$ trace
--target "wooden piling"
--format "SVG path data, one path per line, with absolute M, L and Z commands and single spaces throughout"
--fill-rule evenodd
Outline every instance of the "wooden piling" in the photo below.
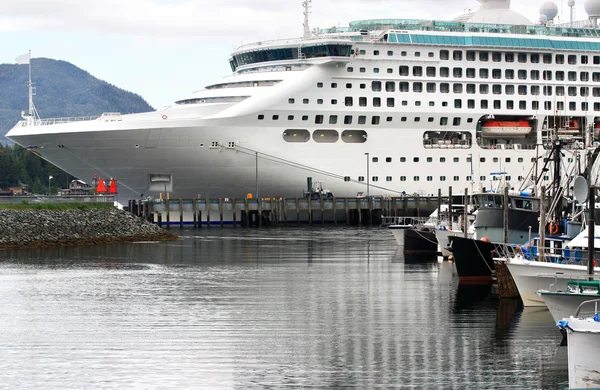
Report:
M 463 230 L 464 238 L 468 238 L 468 230 L 469 226 L 468 221 L 468 213 L 469 203 L 468 188 L 465 188 L 464 197 L 464 207 L 463 226 Z
M 494 261 L 495 268 L 498 288 L 498 294 L 500 298 L 519 298 L 519 294 L 517 288 L 513 279 L 509 271 L 505 261 Z
M 210 199 L 206 198 L 206 215 L 207 227 L 210 227 L 211 222 L 210 219 Z
M 449 186 L 449 191 L 448 210 L 448 221 L 449 225 L 447 229 L 450 230 L 454 229 L 453 228 L 452 223 L 453 219 L 452 206 L 453 202 L 452 197 L 452 186 Z M 438 212 L 438 219 L 439 217 L 439 210 Z
M 234 197 L 232 200 L 233 219 L 233 227 L 235 228 L 237 225 L 237 213 L 236 200 Z
M 180 229 L 183 229 L 184 225 L 183 210 L 183 199 L 180 199 L 179 202 L 179 215 Z
M 299 199 L 297 198 L 295 199 L 296 205 L 296 212 L 297 226 L 300 226 L 300 206 Z
M 197 202 L 195 198 L 192 200 L 193 204 L 193 227 L 196 228 L 198 227 L 198 223 L 197 214 L 198 211 Z
M 258 211 L 257 215 L 258 221 L 258 227 L 262 227 L 262 203 L 261 199 L 257 199 L 258 205 Z
M 333 199 L 333 220 L 334 226 L 338 227 L 337 220 L 337 200 L 335 199 Z
M 358 211 L 359 227 L 362 227 L 362 204 L 361 199 L 358 199 L 358 202 L 357 207 Z
M 250 227 L 250 218 L 249 205 L 248 198 L 246 198 L 245 201 L 245 207 L 246 223 L 245 227 Z
M 168 198 L 167 196 L 166 203 L 166 209 L 167 213 L 166 215 L 167 219 L 166 224 L 167 222 L 167 229 L 170 229 L 170 203 Z
M 324 210 L 325 212 L 324 205 L 324 199 L 322 198 L 320 199 L 321 213 L 321 225 L 324 226 Z
M 219 199 L 219 205 L 220 223 L 220 227 L 223 227 L 224 223 L 223 205 L 223 199 Z

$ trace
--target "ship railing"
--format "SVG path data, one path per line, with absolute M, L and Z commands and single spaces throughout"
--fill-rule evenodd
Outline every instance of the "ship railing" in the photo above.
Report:
M 62 124 L 76 122 L 89 121 L 96 120 L 100 118 L 99 116 L 82 116 L 80 117 L 75 117 L 53 118 L 44 119 L 28 120 L 22 120 L 17 123 L 16 127 L 44 126 L 52 125 L 57 124 Z
M 600 284 L 600 275 L 574 274 L 562 274 L 550 273 L 546 274 L 542 273 L 537 275 L 538 280 L 537 284 L 540 289 L 544 289 L 551 292 L 563 292 L 567 291 L 599 295 L 598 285 Z M 549 278 L 554 282 L 547 283 Z
M 271 40 L 260 41 L 246 44 L 240 46 L 234 51 L 237 52 L 243 50 L 254 48 L 260 48 L 261 46 L 276 45 L 297 45 L 306 43 L 306 41 L 317 40 L 348 40 L 348 37 L 340 36 L 341 37 L 330 36 L 326 36 L 312 35 L 311 37 L 306 39 L 302 38 L 290 38 Z
M 569 247 L 548 247 L 550 246 L 540 247 L 533 245 L 525 244 L 521 245 L 513 244 L 495 243 L 495 253 L 493 255 L 494 258 L 509 260 L 515 258 L 531 261 L 542 261 L 548 263 L 571 265 L 580 265 L 587 266 L 588 260 L 587 250 L 585 248 Z M 547 240 L 551 240 L 549 237 Z
M 391 216 L 382 217 L 382 226 L 399 225 L 409 225 L 413 226 L 422 225 L 426 223 L 430 218 L 428 217 L 405 217 L 401 216 L 397 217 Z

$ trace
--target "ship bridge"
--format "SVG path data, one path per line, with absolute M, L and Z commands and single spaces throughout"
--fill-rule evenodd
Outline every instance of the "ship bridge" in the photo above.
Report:
M 297 39 L 295 40 L 286 40 L 262 42 L 255 43 L 238 48 L 231 56 L 230 61 L 231 69 L 235 72 L 237 68 L 241 66 L 262 63 L 267 63 L 281 61 L 293 61 L 318 58 L 337 57 L 351 57 L 352 44 L 349 40 L 331 39 L 315 39 L 307 40 Z

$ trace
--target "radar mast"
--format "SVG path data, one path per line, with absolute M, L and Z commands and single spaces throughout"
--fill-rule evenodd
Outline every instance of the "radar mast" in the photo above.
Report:
M 303 0 L 302 4 L 304 9 L 304 19 L 303 28 L 304 26 L 303 38 L 306 39 L 310 38 L 311 34 L 309 24 L 309 20 L 310 8 L 312 1 L 313 0 Z

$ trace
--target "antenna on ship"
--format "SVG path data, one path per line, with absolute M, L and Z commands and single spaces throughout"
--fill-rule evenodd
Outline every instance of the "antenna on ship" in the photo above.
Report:
M 35 88 L 33 85 L 32 79 L 31 56 L 31 51 L 16 58 L 17 65 L 28 64 L 28 93 L 29 107 L 28 114 L 22 113 L 22 118 L 26 120 L 28 125 L 35 125 L 36 121 L 40 119 L 38 113 L 36 109 L 33 101 L 33 97 L 35 94 Z
M 311 34 L 310 32 L 309 21 L 310 8 L 312 1 L 313 0 L 303 0 L 302 5 L 304 9 L 304 21 L 303 25 L 304 29 L 303 38 L 306 39 L 310 38 Z

